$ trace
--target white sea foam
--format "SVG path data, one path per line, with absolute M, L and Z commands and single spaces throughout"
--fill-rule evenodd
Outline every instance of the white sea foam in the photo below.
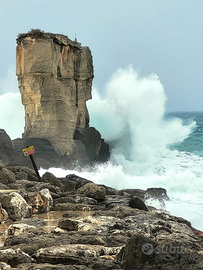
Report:
M 96 89 L 93 90 L 93 99 L 88 102 L 88 107 L 91 117 L 91 125 L 97 128 L 112 147 L 111 152 L 111 158 L 108 163 L 101 165 L 97 165 L 90 170 L 68 171 L 52 168 L 49 170 L 59 177 L 63 177 L 68 174 L 74 173 L 80 176 L 91 180 L 99 184 L 104 184 L 118 189 L 133 188 L 146 189 L 152 187 L 161 187 L 166 188 L 170 200 L 166 202 L 166 209 L 172 214 L 183 217 L 191 221 L 193 226 L 203 230 L 203 201 L 202 197 L 203 189 L 203 158 L 196 155 L 177 151 L 172 151 L 167 147 L 174 143 L 180 142 L 189 136 L 195 126 L 195 121 L 184 126 L 180 119 L 176 118 L 168 120 L 164 119 L 166 98 L 163 87 L 157 75 L 153 74 L 145 78 L 140 78 L 130 65 L 127 69 L 120 69 L 115 73 L 106 87 L 106 95 L 102 99 Z M 148 202 L 157 206 L 157 202 Z M 43 174 L 44 170 L 39 171 Z

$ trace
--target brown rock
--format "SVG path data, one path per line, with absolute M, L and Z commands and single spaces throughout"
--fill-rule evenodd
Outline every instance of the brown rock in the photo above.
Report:
M 30 137 L 45 138 L 49 140 L 59 154 L 71 154 L 75 145 L 73 138 L 74 131 L 78 127 L 84 128 L 89 126 L 89 115 L 86 106 L 86 101 L 91 98 L 91 90 L 93 75 L 93 66 L 91 53 L 89 47 L 83 47 L 77 42 L 73 42 L 67 36 L 48 33 L 43 33 L 37 36 L 32 32 L 20 36 L 17 41 L 17 73 L 20 91 L 21 91 L 23 105 L 25 106 L 25 114 L 26 120 L 24 137 Z
M 81 193 L 88 197 L 90 197 L 97 200 L 101 200 L 101 201 L 105 200 L 106 192 L 105 188 L 103 186 L 99 186 L 93 183 L 89 183 L 83 186 L 78 189 L 78 193 Z
M 44 203 L 41 196 L 39 196 L 41 195 L 35 192 L 28 192 L 24 197 L 26 201 L 32 208 L 32 213 L 34 214 L 39 213 L 43 213 L 44 211 Z

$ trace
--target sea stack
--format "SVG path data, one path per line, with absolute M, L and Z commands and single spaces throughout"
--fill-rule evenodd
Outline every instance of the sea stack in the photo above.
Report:
M 83 155 L 85 150 L 88 157 L 96 160 L 108 158 L 109 154 L 108 146 L 104 142 L 99 132 L 94 129 L 89 127 L 89 114 L 86 105 L 86 101 L 91 99 L 92 81 L 94 76 L 92 56 L 89 48 L 81 46 L 76 40 L 74 42 L 64 35 L 47 33 L 37 29 L 24 34 L 20 34 L 17 39 L 16 57 L 18 82 L 23 104 L 25 108 L 25 126 L 23 138 L 40 138 L 49 140 L 54 148 L 58 155 L 67 155 L 70 157 L 76 153 Z M 95 133 L 96 141 L 93 134 L 91 141 L 94 145 L 88 145 L 84 143 L 89 140 L 83 137 L 93 133 Z M 104 152 L 105 158 L 100 155 Z M 93 155 L 92 151 L 96 151 Z

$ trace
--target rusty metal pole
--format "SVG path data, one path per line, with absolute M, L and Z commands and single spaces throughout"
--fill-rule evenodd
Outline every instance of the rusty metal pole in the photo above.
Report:
M 33 154 L 29 155 L 31 161 L 36 174 L 39 181 L 41 181 L 41 178 L 38 171 L 36 164 L 32 155 Z

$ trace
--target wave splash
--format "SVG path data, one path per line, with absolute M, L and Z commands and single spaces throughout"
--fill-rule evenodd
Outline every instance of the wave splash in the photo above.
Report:
M 135 188 L 146 189 L 152 187 L 159 187 L 166 188 L 170 201 L 166 203 L 166 210 L 175 215 L 181 216 L 191 221 L 193 226 L 203 230 L 203 222 L 201 218 L 203 211 L 203 202 L 202 198 L 203 186 L 203 175 L 202 171 L 203 163 L 203 158 L 193 154 L 189 153 L 170 150 L 169 146 L 175 143 L 181 142 L 189 136 L 195 127 L 196 123 L 192 122 L 186 125 L 179 118 L 165 119 L 165 107 L 167 99 L 162 85 L 157 75 L 152 74 L 145 78 L 141 78 L 131 65 L 125 69 L 120 69 L 114 74 L 106 87 L 103 98 L 95 88 L 93 90 L 93 99 L 87 104 L 91 117 L 90 125 L 99 130 L 104 138 L 111 145 L 111 158 L 109 162 L 105 164 L 95 165 L 95 167 L 90 169 L 69 171 L 51 168 L 50 171 L 59 177 L 63 177 L 70 173 L 74 173 L 80 176 L 99 184 L 104 184 L 118 189 Z M 41 170 L 42 175 L 45 170 Z

